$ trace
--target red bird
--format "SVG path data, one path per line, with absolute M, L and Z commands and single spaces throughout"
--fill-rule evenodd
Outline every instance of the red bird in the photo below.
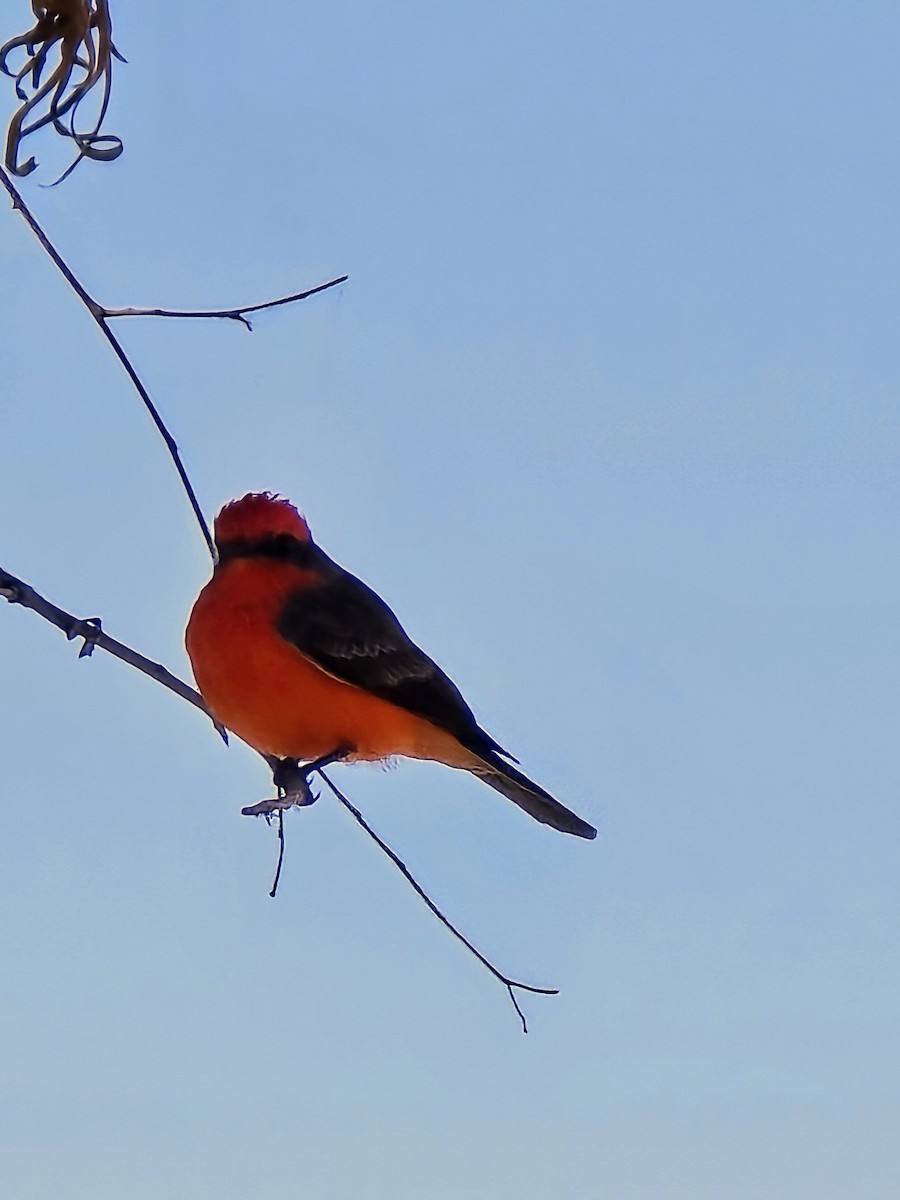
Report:
M 594 839 L 597 831 L 510 764 L 511 756 L 479 726 L 457 687 L 406 634 L 391 609 L 373 591 L 330 559 L 313 541 L 306 521 L 288 501 L 268 493 L 249 494 L 224 506 L 213 524 L 218 557 L 212 578 L 196 600 L 186 629 L 186 645 L 200 692 L 214 717 L 257 750 L 283 760 L 380 761 L 397 755 L 432 760 L 470 771 L 539 821 L 567 833 Z

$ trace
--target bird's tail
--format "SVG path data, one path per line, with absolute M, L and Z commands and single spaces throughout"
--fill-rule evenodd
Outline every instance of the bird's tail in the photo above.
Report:
M 594 839 L 597 833 L 596 829 L 568 809 L 538 785 L 493 753 L 486 754 L 482 752 L 479 756 L 482 766 L 468 768 L 486 783 L 512 801 L 535 819 L 560 831 L 588 839 Z

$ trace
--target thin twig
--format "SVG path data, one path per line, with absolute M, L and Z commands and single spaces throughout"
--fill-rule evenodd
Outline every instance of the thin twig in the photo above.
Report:
M 207 715 L 226 743 L 228 739 L 225 729 L 213 718 L 199 693 L 160 664 L 154 662 L 105 633 L 98 618 L 80 619 L 62 609 L 42 596 L 31 586 L 0 567 L 0 596 L 10 602 L 30 609 L 62 631 L 68 639 L 83 638 L 84 642 L 79 652 L 79 657 L 88 657 L 96 646 L 138 670 L 190 703 Z
M 136 308 L 102 309 L 104 318 L 139 317 L 143 316 L 187 319 L 196 318 L 204 319 L 219 318 L 241 321 L 252 332 L 252 325 L 247 318 L 246 314 L 300 301 L 339 285 L 347 281 L 348 276 L 344 275 L 301 292 L 262 303 L 224 310 L 173 310 L 157 308 Z
M 278 834 L 279 848 L 277 864 L 273 883 L 269 893 L 270 898 L 275 898 L 281 874 L 284 857 L 285 847 L 284 824 L 284 809 L 278 811 Z
M 243 314 L 300 300 L 343 282 L 348 277 L 344 276 L 303 292 L 269 302 L 236 309 L 194 313 L 171 310 L 146 310 L 136 309 L 110 310 L 101 305 L 90 295 L 45 234 L 7 173 L 0 166 L 0 179 L 11 199 L 13 208 L 21 214 L 40 244 L 85 306 L 125 370 L 162 438 L 176 469 L 213 561 L 217 558 L 213 539 L 181 457 L 178 447 L 124 349 L 109 327 L 108 321 L 116 316 L 139 315 L 152 315 L 186 317 L 220 317 L 240 320 L 250 328 L 250 323 Z
M 362 815 L 321 769 L 317 772 L 341 804 L 348 810 L 357 822 L 391 860 L 429 909 L 454 936 L 464 944 L 467 948 L 507 990 L 513 1005 L 522 1023 L 524 1034 L 528 1032 L 526 1019 L 518 1003 L 513 989 L 519 989 L 537 994 L 548 995 L 558 995 L 558 989 L 538 987 L 514 980 L 506 976 L 469 941 L 449 920 L 430 898 L 413 876 L 405 864 L 384 840 L 375 832 Z

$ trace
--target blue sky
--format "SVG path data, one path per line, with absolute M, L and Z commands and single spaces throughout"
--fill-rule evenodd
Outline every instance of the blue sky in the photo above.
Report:
M 116 164 L 85 164 L 58 190 L 39 189 L 65 161 L 49 142 L 24 194 L 89 288 L 108 305 L 220 306 L 267 299 L 348 271 L 349 285 L 300 307 L 259 316 L 252 336 L 232 324 L 138 320 L 116 326 L 179 441 L 205 511 L 251 488 L 279 489 L 300 504 L 325 550 L 380 591 L 528 771 L 601 829 L 595 844 L 555 835 L 465 776 L 424 764 L 336 771 L 334 775 L 462 929 L 512 975 L 561 987 L 559 998 L 526 997 L 527 1039 L 501 989 L 432 918 L 385 859 L 331 799 L 290 817 L 282 890 L 269 900 L 275 836 L 239 813 L 269 790 L 254 754 L 222 744 L 189 706 L 103 655 L 80 661 L 58 633 L 22 609 L 0 609 L 0 728 L 6 797 L 0 835 L 0 1169 L 12 1200 L 239 1200 L 261 1192 L 326 1200 L 609 1200 L 882 1199 L 900 1188 L 900 1040 L 897 1033 L 900 644 L 898 260 L 897 15 L 895 5 L 580 3 L 254 5 L 252 12 L 206 3 L 113 10 L 122 53 L 108 125 L 126 144 Z M 209 561 L 165 453 L 109 350 L 14 213 L 0 219 L 3 457 L 0 563 L 61 603 L 184 674 L 183 626 Z

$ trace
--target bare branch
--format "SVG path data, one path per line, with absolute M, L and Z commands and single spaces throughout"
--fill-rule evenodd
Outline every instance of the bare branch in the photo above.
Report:
M 105 318 L 138 317 L 146 316 L 184 319 L 199 318 L 203 319 L 216 318 L 230 319 L 240 321 L 252 332 L 252 326 L 246 314 L 301 301 L 348 281 L 348 276 L 344 275 L 304 291 L 262 303 L 229 309 L 200 311 L 184 310 L 172 310 L 157 308 L 136 308 L 102 309 L 102 314 Z
M 209 528 L 183 462 L 177 445 L 127 354 L 109 326 L 109 320 L 119 316 L 153 315 L 183 317 L 219 317 L 239 320 L 252 329 L 245 314 L 298 301 L 342 283 L 348 276 L 343 276 L 303 292 L 268 302 L 234 309 L 202 312 L 179 312 L 174 310 L 106 309 L 91 296 L 47 237 L 6 172 L 0 166 L 0 179 L 11 199 L 13 208 L 21 214 L 40 244 L 85 306 L 122 365 L 162 438 L 170 455 L 212 558 L 216 562 L 216 550 Z
M 318 773 L 337 799 L 351 814 L 357 822 L 389 858 L 429 909 L 439 920 L 487 969 L 497 979 L 505 986 L 515 1009 L 522 1023 L 524 1034 L 528 1032 L 526 1020 L 515 995 L 514 989 L 545 995 L 557 995 L 559 989 L 538 987 L 514 980 L 506 976 L 469 941 L 449 920 L 430 898 L 399 857 L 365 820 L 363 816 L 320 768 Z
M 226 730 L 213 718 L 199 693 L 160 664 L 154 662 L 105 633 L 98 618 L 80 619 L 53 604 L 29 585 L 0 567 L 0 597 L 31 610 L 61 630 L 69 640 L 83 638 L 83 643 L 78 657 L 88 657 L 96 646 L 138 670 L 190 703 L 207 715 L 226 744 L 228 740 Z

